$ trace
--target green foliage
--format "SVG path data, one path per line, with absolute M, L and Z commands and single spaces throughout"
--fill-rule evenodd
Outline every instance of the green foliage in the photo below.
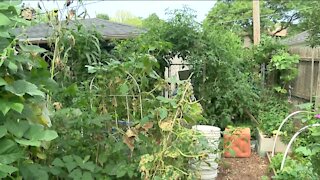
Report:
M 319 15 L 319 11 L 318 10 L 320 6 L 320 3 L 317 1 L 312 1 L 305 3 L 306 8 L 302 11 L 302 21 L 301 25 L 305 31 L 306 30 L 307 30 L 309 35 L 308 39 L 308 43 L 313 47 L 317 46 L 320 44 L 319 33 L 319 29 L 320 23 L 318 18 L 316 17 Z
M 1 52 L 0 63 L 0 105 L 1 109 L 0 118 L 0 178 L 36 179 L 30 177 L 36 177 L 27 175 L 27 169 L 31 171 L 34 166 L 41 168 L 41 162 L 46 159 L 45 153 L 49 148 L 49 142 L 58 137 L 57 132 L 46 128 L 51 126 L 51 122 L 48 116 L 48 111 L 46 104 L 45 94 L 50 88 L 55 86 L 55 82 L 50 79 L 50 75 L 47 70 L 48 64 L 39 56 L 47 51 L 39 47 L 20 42 L 11 34 L 11 28 L 28 25 L 25 21 L 19 18 L 15 6 L 18 3 L 9 2 L 0 2 L 0 24 L 1 30 L 0 37 L 1 41 L 0 48 Z M 48 177 L 45 171 L 41 179 L 47 179 Z M 32 171 L 34 175 L 43 172 L 37 171 Z
M 286 94 L 287 90 L 286 89 L 291 81 L 297 76 L 298 71 L 297 66 L 299 62 L 299 57 L 296 55 L 292 55 L 288 53 L 288 48 L 284 45 L 280 44 L 278 40 L 271 37 L 264 36 L 261 42 L 258 46 L 254 47 L 254 60 L 258 63 L 264 63 L 267 67 L 267 75 L 266 79 L 269 86 L 274 86 L 275 91 L 281 94 Z
M 320 147 L 319 149 L 320 127 L 313 127 L 306 131 L 302 132 L 295 140 L 293 146 L 291 146 L 293 153 L 289 154 L 285 162 L 285 165 L 282 171 L 280 171 L 280 164 L 282 160 L 283 156 L 281 153 L 277 154 L 272 160 L 270 167 L 274 168 L 278 172 L 274 179 L 319 179 L 319 157 Z M 300 115 L 298 118 L 301 124 L 300 127 L 307 125 L 311 125 L 317 123 L 319 114 L 311 111 L 309 113 Z M 303 110 L 309 110 L 309 104 L 304 104 L 299 106 Z
M 246 60 L 240 39 L 235 34 L 218 28 L 219 29 L 210 29 L 204 33 L 198 47 L 192 51 L 192 55 L 187 60 L 193 64 L 194 70 L 194 85 L 197 98 L 202 100 L 201 102 L 206 114 L 207 120 L 208 118 L 211 124 L 217 124 L 223 127 L 232 124 L 232 120 L 238 120 L 242 118 L 245 118 L 249 111 L 252 111 L 255 105 L 254 100 L 257 96 L 257 95 L 253 88 L 253 81 L 250 80 L 249 72 L 251 63 Z
M 228 1 L 222 0 L 218 1 L 208 14 L 208 15 L 204 21 L 204 27 L 209 28 L 213 26 L 218 26 L 242 36 L 247 35 L 252 39 L 253 32 L 252 13 L 252 1 L 234 0 Z M 261 32 L 264 34 L 268 34 L 270 29 L 272 31 L 278 24 L 282 28 L 286 28 L 292 25 L 294 21 L 299 18 L 299 13 L 298 9 L 303 6 L 302 1 L 292 1 L 288 2 L 283 0 L 272 0 L 270 1 L 260 1 L 260 20 Z
M 284 99 L 275 94 L 271 92 L 270 92 L 266 94 L 265 94 L 264 98 L 261 98 L 259 103 L 258 104 L 258 115 L 257 117 L 260 124 L 259 127 L 263 132 L 266 136 L 270 137 L 274 134 L 273 131 L 277 130 L 284 118 L 289 114 L 290 106 L 286 99 Z M 290 128 L 290 122 L 289 124 L 285 126 L 288 128 L 284 128 L 282 133 L 283 137 L 287 135 Z
M 108 14 L 97 14 L 96 17 L 102 19 L 106 20 L 110 20 L 110 18 Z
M 313 170 L 312 165 L 310 162 L 306 161 L 303 162 L 292 159 L 290 157 L 286 159 L 286 165 L 282 171 L 279 170 L 281 163 L 283 155 L 281 154 L 277 154 L 274 158 L 273 156 L 270 166 L 271 167 L 277 170 L 277 175 L 273 178 L 276 179 L 282 180 L 293 179 L 302 179 L 315 180 L 319 178 L 316 174 L 313 173 Z
M 134 16 L 131 12 L 123 10 L 120 10 L 116 12 L 115 16 L 110 19 L 112 21 L 126 24 L 131 25 L 138 26 L 142 26 L 142 19 L 139 17 Z

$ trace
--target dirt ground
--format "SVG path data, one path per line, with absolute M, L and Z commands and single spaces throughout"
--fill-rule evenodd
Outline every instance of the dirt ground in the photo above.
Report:
M 267 157 L 261 157 L 254 152 L 253 151 L 250 158 L 223 158 L 221 163 L 219 167 L 219 172 L 218 176 L 216 180 L 261 180 L 262 175 L 263 176 L 268 176 L 269 178 L 268 167 L 268 161 Z

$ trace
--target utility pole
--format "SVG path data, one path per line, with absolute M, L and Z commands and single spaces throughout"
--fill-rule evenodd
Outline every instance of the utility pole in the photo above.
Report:
M 254 45 L 258 45 L 260 41 L 260 11 L 259 0 L 253 0 L 253 33 Z

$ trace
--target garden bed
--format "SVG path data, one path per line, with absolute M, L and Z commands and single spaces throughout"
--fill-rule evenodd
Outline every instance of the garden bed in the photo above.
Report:
M 265 156 L 266 154 L 266 152 L 272 152 L 273 145 L 274 143 L 275 137 L 265 137 L 267 136 L 263 134 L 261 130 L 258 129 L 257 132 L 257 141 L 258 139 L 257 147 L 257 151 L 260 156 Z M 284 152 L 287 146 L 286 144 L 282 142 L 280 137 L 278 137 L 277 140 L 276 145 L 275 152 Z M 291 152 L 290 149 L 289 152 Z
M 263 176 L 264 178 L 270 177 L 268 169 L 269 163 L 268 159 L 265 157 L 260 157 L 256 152 L 252 152 L 251 156 L 248 158 L 222 158 L 222 162 L 219 167 L 219 173 L 217 179 L 218 180 L 261 180 Z

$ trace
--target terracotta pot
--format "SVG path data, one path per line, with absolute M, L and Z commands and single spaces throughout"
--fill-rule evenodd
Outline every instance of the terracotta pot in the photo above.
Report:
M 224 132 L 224 151 L 225 149 L 224 157 L 239 157 L 243 158 L 246 157 L 250 157 L 251 153 L 250 139 L 251 137 L 250 132 L 250 128 L 234 128 L 230 129 L 226 128 Z

